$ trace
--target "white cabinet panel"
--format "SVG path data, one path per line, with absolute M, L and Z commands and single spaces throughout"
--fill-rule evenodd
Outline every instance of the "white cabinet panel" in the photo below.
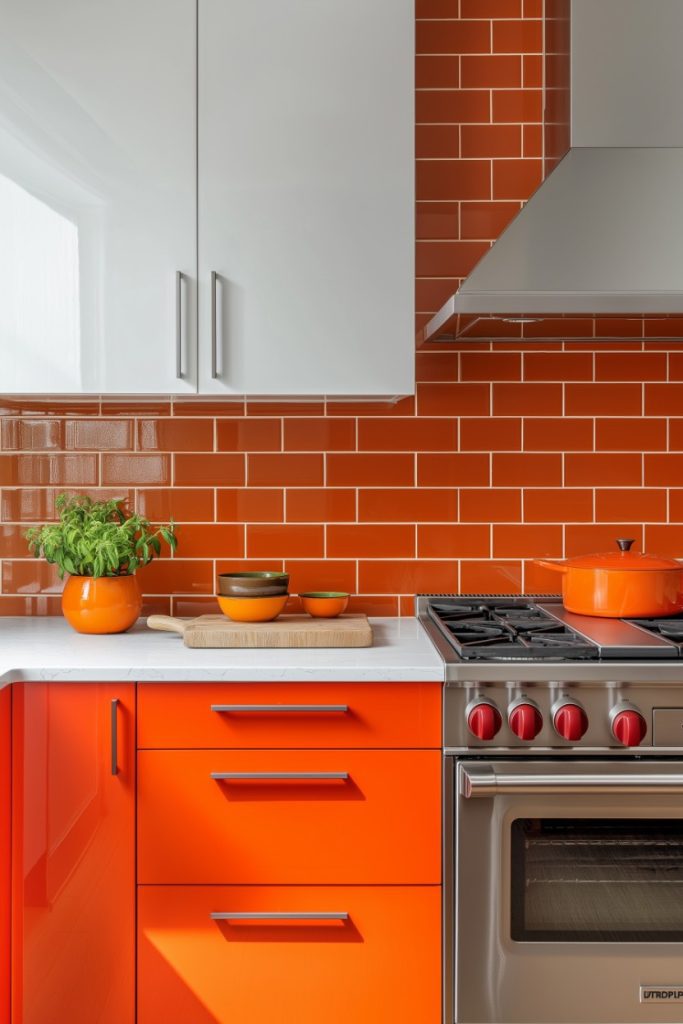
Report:
M 199 391 L 266 394 L 395 395 L 414 390 L 413 139 L 414 8 L 412 0 L 198 0 L 199 339 Z M 211 272 L 216 275 L 216 377 L 212 376 Z
M 194 0 L 0 0 L 0 393 L 123 393 L 196 391 L 196 9 Z M 176 272 L 182 272 L 181 309 L 183 379 L 176 379 Z

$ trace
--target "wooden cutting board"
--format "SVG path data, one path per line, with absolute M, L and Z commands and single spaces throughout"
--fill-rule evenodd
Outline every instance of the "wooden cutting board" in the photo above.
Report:
M 222 615 L 203 615 L 193 619 L 184 619 L 161 615 L 151 615 L 147 620 L 148 628 L 171 632 L 182 635 L 186 646 L 192 648 L 355 648 L 371 646 L 373 641 L 372 631 L 366 615 L 350 614 L 328 619 L 314 618 L 304 614 L 282 615 L 274 621 L 262 623 L 247 623 L 235 622 Z

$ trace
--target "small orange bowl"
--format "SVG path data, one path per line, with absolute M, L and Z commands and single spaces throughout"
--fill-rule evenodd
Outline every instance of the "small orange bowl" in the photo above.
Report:
M 217 599 L 222 612 L 233 621 L 242 622 L 263 622 L 275 620 L 283 611 L 288 599 L 288 594 L 269 597 L 228 597 L 217 594 Z
M 349 600 L 349 594 L 341 592 L 310 592 L 299 595 L 304 609 L 310 616 L 329 618 L 338 616 L 346 610 Z

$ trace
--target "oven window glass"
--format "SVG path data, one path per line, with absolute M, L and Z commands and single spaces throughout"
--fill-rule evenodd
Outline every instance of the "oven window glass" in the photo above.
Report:
M 670 942 L 683 940 L 683 820 L 569 819 L 523 818 L 512 822 L 511 849 L 511 938 L 517 941 Z

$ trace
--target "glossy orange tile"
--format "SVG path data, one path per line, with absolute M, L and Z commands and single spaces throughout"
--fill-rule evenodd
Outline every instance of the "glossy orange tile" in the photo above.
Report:
M 645 550 L 650 553 L 659 554 L 675 558 L 683 558 L 683 529 L 679 523 L 670 525 L 645 525 Z
M 425 125 L 416 125 L 415 146 L 416 155 L 417 159 L 435 159 L 458 158 L 460 154 L 460 140 L 457 126 L 451 125 L 423 124 Z
M 423 416 L 444 416 L 448 417 L 467 416 L 486 416 L 490 410 L 490 386 L 484 383 L 466 383 L 434 382 L 417 384 L 418 406 L 418 415 Z M 421 444 L 415 444 L 416 449 L 423 448 Z M 461 361 L 466 357 L 462 354 Z M 438 429 L 434 423 L 433 429 Z
M 415 489 L 397 489 L 393 488 L 360 490 L 358 495 L 359 511 L 358 517 L 360 522 L 388 523 L 393 522 L 454 522 L 457 518 L 457 491 L 448 488 L 441 490 L 422 487 Z
M 459 68 L 459 59 L 457 55 L 417 55 L 415 66 L 415 83 L 417 89 L 457 89 L 460 83 Z
M 460 566 L 460 592 L 464 594 L 521 594 L 522 580 L 522 564 L 518 561 L 489 561 L 463 560 Z
M 512 383 L 496 382 L 493 386 L 493 416 L 561 416 L 563 411 L 562 404 L 562 386 L 558 384 Z
M 555 487 L 562 485 L 562 455 L 558 453 L 549 454 L 527 453 L 494 453 L 492 457 L 492 479 L 495 487 Z
M 521 16 L 521 0 L 461 0 L 460 16 L 465 19 L 470 18 L 509 18 Z
M 320 401 L 294 400 L 249 400 L 246 405 L 246 416 L 283 417 L 308 416 L 321 416 L 324 412 L 324 403 Z
M 577 525 L 566 525 L 565 530 L 565 556 L 569 558 L 577 555 L 616 550 L 616 538 L 621 537 L 634 538 L 635 542 L 633 550 L 642 550 L 643 540 L 643 525 L 638 523 L 616 520 L 613 524 Z
M 215 584 L 212 560 L 174 558 L 156 560 L 137 572 L 140 584 L 144 595 L 167 595 L 184 594 L 189 596 L 210 595 L 215 592 Z
M 360 451 L 435 451 L 452 450 L 457 447 L 457 422 L 450 418 L 408 418 L 390 420 L 358 419 L 358 446 Z M 451 387 L 449 385 L 424 385 L 425 388 Z
M 460 357 L 461 361 L 461 380 L 466 381 L 481 381 L 485 382 L 500 381 L 517 381 L 521 380 L 522 357 L 520 353 L 510 352 L 463 352 Z
M 418 241 L 416 245 L 416 273 L 418 277 L 466 277 L 487 251 L 489 247 L 487 242 L 437 240 L 439 241 Z
M 192 417 L 208 417 L 245 416 L 245 403 L 243 399 L 234 399 L 229 397 L 221 398 L 213 398 L 203 397 L 199 399 L 177 397 L 173 398 L 173 416 Z
M 458 19 L 449 20 L 418 20 L 416 24 L 416 50 L 417 54 L 434 53 L 449 53 L 458 54 L 475 53 L 479 54 L 490 52 L 490 25 L 486 20 L 472 21 L 462 21 Z
M 6 525 L 0 527 L 0 556 L 3 558 L 12 558 L 33 557 L 29 550 L 25 536 L 25 527 Z
M 244 528 L 242 524 L 222 524 L 203 523 L 199 524 L 186 524 L 178 528 L 178 555 L 183 558 L 242 558 L 245 554 Z
M 468 200 L 478 200 L 491 198 L 491 188 L 489 172 L 489 162 L 484 160 L 445 160 L 441 161 L 418 161 L 416 168 L 416 197 L 421 200 L 447 200 L 451 199 Z
M 185 486 L 243 486 L 245 482 L 245 456 L 241 454 L 193 454 L 181 453 L 173 455 L 174 471 L 174 485 Z
M 39 396 L 12 396 L 0 395 L 0 416 L 47 416 L 51 417 L 68 416 L 97 416 L 100 410 L 100 404 L 99 399 L 82 396 L 47 397 Z
M 524 594 L 559 594 L 561 583 L 557 572 L 552 571 L 535 564 L 533 560 L 529 560 L 523 562 L 523 577 L 524 581 L 523 590 Z
M 459 496 L 459 504 L 460 508 L 459 517 L 461 522 L 486 524 L 497 522 L 519 522 L 522 517 L 522 493 L 520 489 L 498 487 L 494 489 L 485 488 L 461 489 Z
M 10 596 L 0 596 L 0 616 L 30 616 L 61 615 L 61 598 L 42 595 L 36 596 L 23 596 L 14 595 Z
M 167 454 L 115 454 L 107 453 L 101 456 L 101 472 L 103 485 L 144 486 L 164 486 L 171 484 L 171 456 Z
M 488 558 L 491 554 L 491 531 L 489 525 L 449 524 L 424 524 L 417 527 L 417 553 L 419 558 Z
M 541 88 L 543 84 L 543 56 L 535 54 L 524 54 L 522 64 L 523 68 L 522 75 L 522 83 L 524 88 Z M 526 129 L 532 126 L 525 126 L 525 136 L 526 134 Z M 539 156 L 542 149 L 539 149 Z
M 527 17 L 523 19 L 507 20 L 497 19 L 492 24 L 493 37 L 492 41 L 494 54 L 540 54 L 543 49 L 543 23 L 541 19 L 532 19 Z
M 592 451 L 594 446 L 594 419 L 584 418 L 556 417 L 554 418 L 530 418 L 524 420 L 523 431 L 523 448 L 528 451 Z
M 41 419 L 4 418 L 0 424 L 0 439 L 2 449 L 6 451 L 38 451 L 63 450 L 65 446 L 64 429 L 65 421 L 46 417 Z
M 216 492 L 216 521 L 221 522 L 267 522 L 271 523 L 282 522 L 284 517 L 284 491 L 280 489 L 252 488 L 218 488 Z
M 431 89 L 417 92 L 415 96 L 417 123 L 448 123 L 456 125 L 464 123 L 485 123 L 490 121 L 490 92 L 484 89 L 463 91 Z M 450 197 L 444 195 L 436 195 L 435 199 L 442 200 Z M 421 196 L 418 194 L 418 198 L 429 198 Z
M 320 525 L 280 525 L 248 524 L 246 554 L 250 559 L 266 557 L 301 558 L 321 558 L 324 554 L 324 527 Z
M 529 488 L 523 492 L 523 506 L 524 520 L 529 523 L 551 523 L 592 522 L 594 501 L 592 489 L 584 488 L 567 487 L 565 488 Z
M 385 595 L 359 595 L 350 597 L 348 608 L 348 612 L 364 613 L 369 616 L 382 617 L 393 617 L 399 615 L 413 616 L 414 612 L 414 601 L 404 610 L 400 609 L 399 597 Z M 2 614 L 1 605 L 0 606 L 0 614 Z
M 252 417 L 216 420 L 216 447 L 217 451 L 236 452 L 261 452 L 280 451 L 282 446 L 282 432 L 280 419 Z
M 339 591 L 354 594 L 358 591 L 356 560 L 336 560 L 330 559 L 301 561 L 288 558 L 284 564 L 284 568 L 290 575 L 290 593 L 303 593 L 311 591 Z
M 379 487 L 403 485 L 410 486 L 415 483 L 415 455 L 406 452 L 401 454 L 385 453 L 379 454 L 357 453 L 330 453 L 326 454 L 327 482 L 328 487 L 371 486 Z
M 166 417 L 172 415 L 172 402 L 170 398 L 166 399 L 156 397 L 134 396 L 128 397 L 119 396 L 112 398 L 102 397 L 100 410 L 103 416 L 113 417 L 118 416 L 128 417 L 133 416 Z
M 323 484 L 324 472 L 323 454 L 277 454 L 248 454 L 247 459 L 247 483 L 251 486 L 270 486 L 274 485 L 291 486 L 314 486 Z
M 522 69 L 521 58 L 519 54 L 511 55 L 493 55 L 464 56 L 461 59 L 461 86 L 466 89 L 473 89 L 489 88 L 493 89 L 521 87 L 522 82 L 521 73 Z M 484 152 L 470 155 L 495 155 Z
M 418 470 L 417 481 L 419 487 L 457 487 L 484 486 L 490 484 L 490 460 L 488 454 L 480 453 L 459 452 L 451 454 L 440 454 L 424 453 L 418 454 Z
M 422 351 L 416 354 L 416 376 L 418 382 L 454 382 L 458 380 L 459 372 L 459 353 Z
M 635 383 L 567 383 L 565 387 L 565 414 L 572 416 L 636 416 L 642 413 L 642 385 Z
M 595 381 L 662 381 L 667 379 L 667 354 L 663 352 L 598 352 L 595 357 Z
M 522 441 L 522 422 L 521 418 L 501 417 L 494 417 L 475 418 L 463 418 L 460 423 L 460 451 L 480 451 L 484 452 L 520 450 Z
M 683 488 L 671 488 L 669 491 L 669 517 L 671 522 L 675 524 L 683 524 Z
M 635 453 L 578 453 L 565 455 L 565 477 L 564 482 L 566 486 L 640 486 L 642 482 L 642 457 Z
M 0 486 L 20 486 L 47 485 L 73 487 L 84 487 L 93 486 L 98 483 L 98 457 L 94 454 L 18 454 L 0 455 Z
M 433 561 L 421 560 L 392 560 L 387 562 L 371 561 L 361 561 L 358 568 L 359 590 L 364 592 L 412 595 L 418 593 L 448 593 L 457 591 L 457 567 L 453 560 Z
M 462 202 L 461 207 L 461 238 L 466 239 L 481 239 L 492 240 L 496 239 L 519 211 L 521 203 L 517 202 Z
M 514 558 L 537 557 L 558 558 L 562 557 L 563 537 L 561 525 L 542 525 L 538 524 L 524 525 L 496 524 L 493 528 L 493 558 Z
M 32 596 L 45 593 L 60 595 L 63 588 L 63 582 L 59 580 L 56 567 L 41 560 L 23 558 L 13 561 L 6 558 L 1 562 L 2 594 L 17 594 L 23 596 Z
M 460 237 L 459 226 L 459 206 L 456 202 L 434 203 L 421 202 L 416 204 L 416 237 L 423 240 L 446 239 L 456 239 Z
M 644 412 L 646 416 L 671 416 L 675 417 L 683 415 L 683 383 L 645 383 L 644 388 L 645 399 L 644 404 Z
M 154 522 L 165 523 L 172 519 L 177 523 L 197 522 L 210 523 L 214 521 L 214 490 L 210 488 L 162 488 L 140 489 L 136 491 L 135 503 L 137 511 Z
M 676 453 L 672 454 L 644 454 L 644 480 L 645 486 L 677 486 L 683 479 L 683 454 Z
M 284 450 L 289 451 L 343 451 L 354 450 L 356 446 L 356 419 L 329 416 L 321 419 L 284 419 Z
M 327 525 L 326 530 L 326 547 L 327 555 L 332 558 L 412 558 L 416 556 L 415 529 L 412 525 L 395 524 L 369 525 L 357 525 Z
M 337 399 L 327 399 L 326 406 L 326 415 L 334 417 L 366 417 L 375 416 L 379 417 L 412 416 L 415 412 L 415 400 L 412 395 L 401 399 L 383 401 L 358 399 L 350 401 Z
M 667 446 L 667 421 L 662 418 L 615 418 L 595 419 L 596 449 L 600 451 L 650 451 L 665 450 Z M 669 448 L 677 448 L 674 425 L 677 421 L 671 419 L 669 429 L 670 435 Z M 683 447 L 683 429 L 680 434 L 681 447 Z
M 133 508 L 135 491 L 123 488 L 108 489 L 98 488 L 58 488 L 43 487 L 37 488 L 27 487 L 3 488 L 0 497 L 0 519 L 5 522 L 40 523 L 57 519 L 55 500 L 59 493 L 85 494 L 95 500 L 121 499 L 126 507 Z
M 541 159 L 525 158 L 523 159 L 493 159 L 493 188 L 492 195 L 494 200 L 527 199 L 541 183 L 543 175 Z
M 160 451 L 169 452 L 180 451 L 205 452 L 214 450 L 214 421 L 210 419 L 192 419 L 188 417 L 181 419 L 139 419 L 136 424 L 136 448 L 141 451 Z
M 316 489 L 296 488 L 286 490 L 286 518 L 288 522 L 316 522 L 321 523 L 355 521 L 356 517 L 356 489 L 329 487 Z
M 607 489 L 597 488 L 595 494 L 596 522 L 613 522 L 619 519 L 627 509 L 629 517 L 644 522 L 661 522 L 667 519 L 667 494 L 665 489 L 645 488 L 638 489 L 632 488 L 627 489 L 611 488 Z
M 494 123 L 523 123 L 527 122 L 538 123 L 542 122 L 542 89 L 502 89 L 494 90 L 492 96 L 492 119 Z
M 546 381 L 550 382 L 579 381 L 589 381 L 593 379 L 593 354 L 586 352 L 532 352 L 526 351 L 523 356 L 524 365 L 523 376 L 526 381 Z

